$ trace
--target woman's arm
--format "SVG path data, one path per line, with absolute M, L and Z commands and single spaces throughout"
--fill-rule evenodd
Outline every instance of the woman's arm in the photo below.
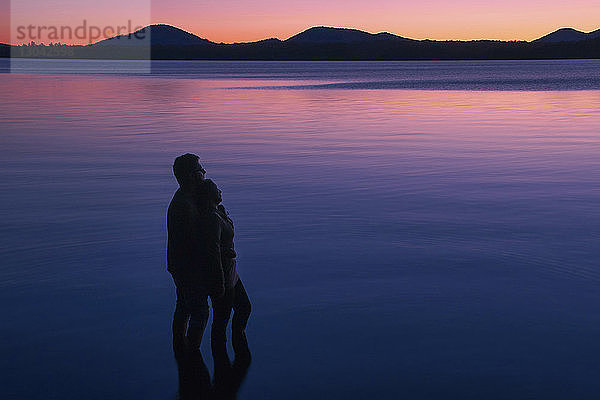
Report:
M 219 217 L 216 213 L 210 213 L 207 218 L 207 225 L 206 246 L 207 264 L 209 279 L 209 293 L 211 296 L 220 297 L 224 294 L 225 290 L 224 283 L 224 274 L 221 261 L 221 248 L 220 244 L 221 240 L 221 225 Z

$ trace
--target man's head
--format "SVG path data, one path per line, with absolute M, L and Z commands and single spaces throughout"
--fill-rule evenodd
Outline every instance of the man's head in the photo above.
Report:
M 194 154 L 187 153 L 176 158 L 173 165 L 173 172 L 179 184 L 183 188 L 192 188 L 198 185 L 204 179 L 206 171 L 203 168 L 199 162 L 199 157 Z

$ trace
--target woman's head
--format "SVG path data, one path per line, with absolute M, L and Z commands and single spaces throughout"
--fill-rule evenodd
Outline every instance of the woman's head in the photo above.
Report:
M 209 206 L 216 206 L 222 202 L 222 197 L 221 192 L 215 183 L 210 179 L 204 179 L 201 185 L 200 196 L 203 201 Z

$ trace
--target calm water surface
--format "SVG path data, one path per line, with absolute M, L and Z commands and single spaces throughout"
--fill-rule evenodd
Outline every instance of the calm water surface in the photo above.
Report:
M 239 399 L 450 399 L 592 399 L 600 395 L 600 309 L 600 245 L 600 61 L 542 61 L 536 62 L 366 63 L 159 62 L 151 74 L 71 74 L 39 64 L 2 76 L 0 202 L 0 253 L 1 365 L 4 399 L 174 399 L 177 391 L 177 371 L 170 346 L 170 321 L 174 303 L 174 287 L 165 267 L 165 211 L 177 184 L 171 174 L 172 158 L 187 151 L 200 154 L 210 177 L 218 183 L 237 228 L 238 267 L 254 307 L 247 333 L 254 360 L 239 395 Z M 105 72 L 103 66 L 87 61 L 88 72 Z M 211 362 L 207 345 L 203 347 L 207 362 Z

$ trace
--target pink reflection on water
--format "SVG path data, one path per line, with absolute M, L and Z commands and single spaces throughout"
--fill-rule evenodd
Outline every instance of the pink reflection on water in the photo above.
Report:
M 409 152 L 415 156 L 452 154 L 487 158 L 502 152 L 533 152 L 538 155 L 557 156 L 575 161 L 599 153 L 597 129 L 600 124 L 600 91 L 527 92 L 392 90 L 310 90 L 230 88 L 236 86 L 286 85 L 287 81 L 185 79 L 165 77 L 9 75 L 1 80 L 9 97 L 2 99 L 2 124 L 7 135 L 18 134 L 22 129 L 41 140 L 93 140 L 109 147 L 136 143 L 141 146 L 155 145 L 159 142 L 172 147 L 174 153 L 199 143 L 256 152 L 303 153 L 319 154 L 323 157 L 358 154 L 369 157 L 402 155 Z

